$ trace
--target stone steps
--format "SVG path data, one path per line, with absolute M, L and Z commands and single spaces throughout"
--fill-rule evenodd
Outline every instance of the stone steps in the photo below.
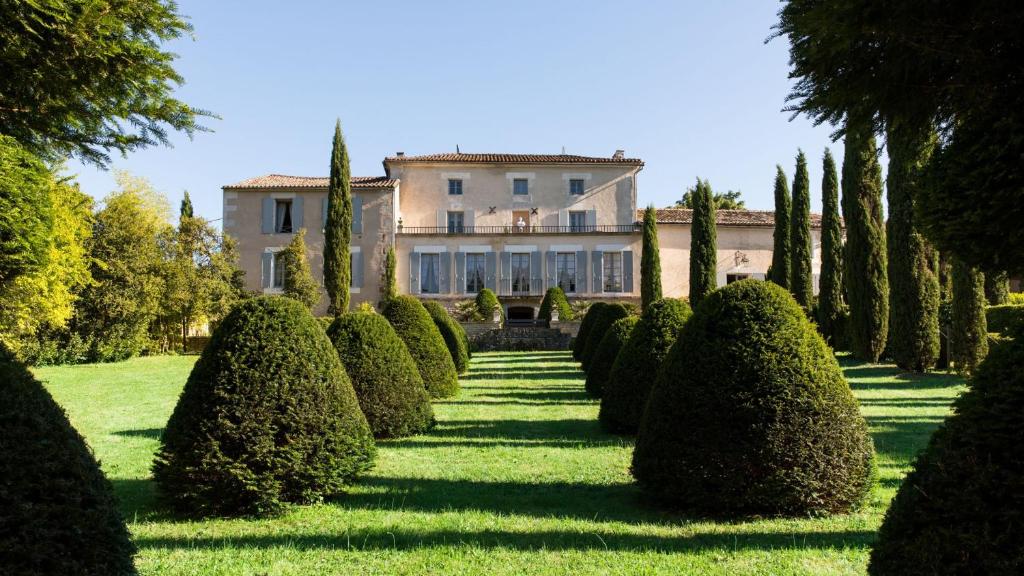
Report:
M 558 329 L 532 326 L 511 326 L 503 328 L 497 328 L 477 335 L 471 340 L 475 350 L 482 351 L 551 351 L 568 350 L 572 336 Z

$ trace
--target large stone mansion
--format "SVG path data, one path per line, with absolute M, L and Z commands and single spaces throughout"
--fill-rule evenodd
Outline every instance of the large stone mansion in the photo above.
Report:
M 351 178 L 354 211 L 351 250 L 353 304 L 378 301 L 385 253 L 391 244 L 396 248 L 398 291 L 421 297 L 452 301 L 470 298 L 485 287 L 495 290 L 511 318 L 532 318 L 547 287 L 559 285 L 571 299 L 606 300 L 639 300 L 641 233 L 637 203 L 637 176 L 645 164 L 618 151 L 610 157 L 564 155 L 446 153 L 418 156 L 399 154 L 383 159 L 384 175 Z M 280 292 L 284 276 L 276 256 L 303 227 L 314 277 L 321 279 L 328 178 L 271 174 L 223 187 L 223 231 L 236 239 L 248 288 L 266 293 Z M 772 258 L 773 212 L 751 211 L 718 211 L 717 221 L 718 285 L 749 277 L 763 279 Z M 663 288 L 666 296 L 687 296 L 691 211 L 683 209 L 661 209 L 658 213 Z M 817 291 L 820 232 L 820 219 L 812 214 L 814 284 Z M 326 311 L 326 297 L 315 312 Z

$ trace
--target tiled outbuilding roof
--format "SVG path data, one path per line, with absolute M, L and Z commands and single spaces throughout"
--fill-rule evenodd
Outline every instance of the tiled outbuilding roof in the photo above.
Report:
M 319 177 L 294 176 L 275 174 L 271 174 L 248 179 L 234 184 L 224 186 L 223 189 L 239 189 L 256 188 L 260 189 L 275 188 L 327 188 L 329 184 L 329 177 Z M 350 179 L 352 188 L 368 189 L 383 188 L 394 188 L 398 183 L 399 179 L 390 179 L 385 176 L 357 176 Z
M 407 156 L 393 156 L 385 158 L 385 163 L 421 163 L 438 162 L 442 163 L 509 164 L 610 164 L 643 166 L 643 161 L 637 158 L 613 157 L 598 157 L 561 154 L 515 154 L 493 153 L 440 153 L 427 155 Z
M 774 226 L 774 212 L 759 210 L 716 210 L 716 224 L 724 226 Z M 656 210 L 658 224 L 691 224 L 693 220 L 693 209 L 666 208 Z M 813 213 L 810 215 L 811 227 L 816 228 L 821 228 L 821 215 Z M 637 210 L 637 220 L 642 222 L 644 210 Z

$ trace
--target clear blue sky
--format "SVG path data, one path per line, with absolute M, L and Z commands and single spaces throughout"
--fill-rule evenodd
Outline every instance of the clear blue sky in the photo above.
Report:
M 802 147 L 809 157 L 813 210 L 820 210 L 821 156 L 826 145 L 841 162 L 842 143 L 830 143 L 831 126 L 814 127 L 804 116 L 792 121 L 782 109 L 789 90 L 787 44 L 783 39 L 765 44 L 780 4 L 764 0 L 624 2 L 588 1 L 446 2 L 210 1 L 180 0 L 180 9 L 195 25 L 195 37 L 169 47 L 180 55 L 176 66 L 188 82 L 178 92 L 184 101 L 222 116 L 207 123 L 214 132 L 173 138 L 174 148 L 155 148 L 114 159 L 113 167 L 147 178 L 175 204 L 188 189 L 201 216 L 221 218 L 221 186 L 264 173 L 326 176 L 334 119 L 341 117 L 355 175 L 383 174 L 381 159 L 400 150 L 412 155 L 449 151 L 559 153 L 608 156 L 618 147 L 647 163 L 639 178 L 639 204 L 670 205 L 697 176 L 709 179 L 716 190 L 740 189 L 750 208 L 771 209 L 775 164 L 782 164 L 791 180 L 796 150 Z M 114 188 L 113 173 L 71 163 L 85 190 L 100 198 Z

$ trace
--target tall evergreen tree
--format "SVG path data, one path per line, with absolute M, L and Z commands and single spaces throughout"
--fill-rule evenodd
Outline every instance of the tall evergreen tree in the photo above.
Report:
M 716 233 L 715 210 L 710 183 L 698 179 L 697 187 L 694 197 L 693 222 L 691 228 L 691 245 L 689 274 L 689 297 L 690 305 L 696 307 L 702 299 L 716 288 Z
M 952 300 L 950 345 L 950 357 L 959 373 L 971 374 L 988 353 L 987 326 L 985 312 L 984 275 L 958 258 L 953 260 L 952 271 Z
M 349 308 L 351 275 L 349 247 L 351 240 L 352 218 L 351 183 L 349 158 L 339 119 L 335 128 L 332 147 L 328 196 L 328 213 L 325 228 L 325 239 L 323 257 L 324 283 L 328 296 L 328 314 L 338 317 L 346 312 Z
M 806 158 L 802 150 L 798 150 L 792 194 L 791 238 L 790 242 L 791 258 L 789 287 L 797 302 L 806 309 L 810 309 L 813 297 L 813 287 L 811 262 L 812 258 L 812 243 L 810 223 L 810 189 Z
M 180 206 L 180 217 L 185 218 L 190 218 L 194 217 L 194 212 L 193 205 L 190 198 L 188 191 L 186 190 Z
M 382 275 L 381 288 L 381 301 L 382 305 L 393 298 L 397 295 L 396 268 L 396 257 L 393 245 L 388 247 L 385 257 L 385 263 Z
M 916 126 L 904 121 L 892 121 L 889 127 L 887 140 L 889 159 L 887 185 L 889 216 L 887 224 L 888 273 L 890 284 L 890 316 L 889 349 L 893 360 L 901 369 L 922 372 L 934 366 L 938 358 L 940 344 L 938 319 L 939 301 L 938 279 L 933 266 L 934 252 L 918 230 L 914 220 L 914 200 L 923 184 L 925 170 L 935 144 L 935 137 L 927 124 Z
M 648 206 L 644 212 L 643 227 L 643 237 L 641 267 L 641 296 L 642 310 L 646 310 L 650 304 L 662 298 L 662 291 L 660 257 L 657 227 L 656 209 L 652 206 Z
M 851 350 L 856 357 L 873 362 L 877 361 L 885 348 L 888 330 L 888 287 L 885 239 L 881 202 L 881 173 L 875 139 L 867 122 L 851 117 L 846 126 L 845 151 L 842 180 L 842 205 L 847 234 L 844 277 L 846 284 L 850 310 L 849 330 Z
M 321 298 L 320 289 L 312 275 L 307 256 L 306 244 L 304 240 L 306 230 L 302 228 L 294 235 L 292 240 L 284 250 L 284 273 L 283 292 L 284 296 L 297 300 L 307 308 L 311 310 L 318 304 Z
M 823 206 L 821 240 L 821 266 L 819 286 L 818 322 L 819 328 L 826 340 L 834 347 L 845 346 L 845 323 L 846 307 L 843 299 L 842 276 L 842 227 L 839 215 L 839 184 L 835 162 L 830 151 L 826 148 L 823 161 L 822 200 Z
M 1008 274 L 1004 271 L 997 271 L 995 272 L 985 273 L 985 292 L 989 305 L 1000 305 L 1008 303 L 1010 290 Z
M 774 219 L 775 224 L 772 263 L 769 269 L 767 279 L 784 288 L 789 288 L 791 258 L 790 251 L 791 243 L 790 223 L 791 209 L 790 192 L 786 176 L 781 166 L 777 165 L 777 171 L 774 189 L 775 206 Z

